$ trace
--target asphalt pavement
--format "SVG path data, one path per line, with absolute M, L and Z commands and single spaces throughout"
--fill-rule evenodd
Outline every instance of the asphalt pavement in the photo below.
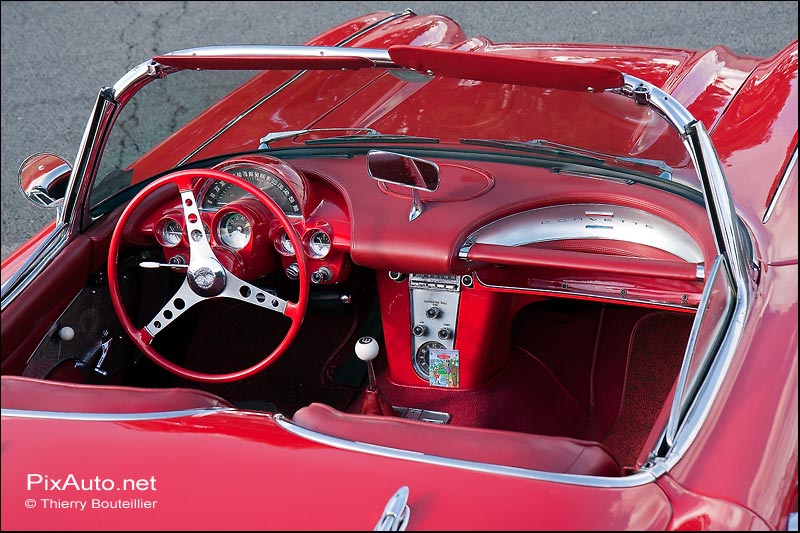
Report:
M 419 14 L 441 13 L 459 22 L 469 37 L 483 35 L 494 41 L 614 43 L 703 49 L 722 44 L 737 53 L 764 57 L 773 55 L 798 36 L 798 7 L 796 2 L 332 2 L 3 2 L 0 6 L 2 117 L 1 241 L 3 258 L 54 217 L 53 212 L 30 206 L 17 190 L 17 170 L 23 159 L 34 152 L 51 151 L 73 160 L 99 87 L 111 85 L 130 68 L 158 53 L 213 44 L 300 44 L 324 30 L 362 14 L 378 11 L 398 12 L 408 8 Z

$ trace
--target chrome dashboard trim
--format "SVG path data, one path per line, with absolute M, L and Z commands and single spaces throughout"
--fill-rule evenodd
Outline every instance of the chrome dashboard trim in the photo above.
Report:
M 649 306 L 657 305 L 659 308 L 663 308 L 685 310 L 697 310 L 694 306 L 688 304 L 684 305 L 654 300 L 648 300 L 637 298 L 625 298 L 593 293 L 570 290 L 569 288 L 561 290 L 545 289 L 515 286 L 494 285 L 481 280 L 479 272 L 474 272 L 474 278 L 482 287 L 505 290 L 512 290 L 559 297 L 581 297 L 604 302 L 629 304 L 636 303 L 643 304 Z
M 82 413 L 9 409 L 2 409 L 0 415 L 4 417 L 35 419 L 47 419 L 81 421 L 132 421 L 166 419 L 199 416 L 205 416 L 222 412 L 235 412 L 235 409 L 228 407 L 207 407 L 173 411 L 167 411 L 147 413 Z
M 625 488 L 639 486 L 654 482 L 657 477 L 645 470 L 629 476 L 621 477 L 610 477 L 555 473 L 486 463 L 482 463 L 427 454 L 356 441 L 347 440 L 304 428 L 283 415 L 275 414 L 273 419 L 277 425 L 288 432 L 305 439 L 336 448 L 386 457 L 484 473 L 573 485 L 608 488 Z
M 785 187 L 792 169 L 796 166 L 798 157 L 798 148 L 796 147 L 782 176 L 778 186 L 770 201 L 767 209 L 762 220 L 762 223 L 766 224 L 771 217 L 778 201 Z
M 507 246 L 520 246 L 537 243 L 577 239 L 597 239 L 632 242 L 637 244 L 651 246 L 670 253 L 690 263 L 703 263 L 703 251 L 687 232 L 675 224 L 643 210 L 608 204 L 561 204 L 533 209 L 507 216 L 484 226 L 470 235 L 459 251 L 459 257 L 465 260 L 473 244 L 491 244 Z

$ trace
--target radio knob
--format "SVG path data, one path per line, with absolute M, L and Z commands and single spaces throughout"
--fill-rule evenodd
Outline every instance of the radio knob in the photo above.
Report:
M 437 335 L 440 340 L 446 340 L 450 338 L 452 334 L 451 330 L 445 327 L 440 329 L 439 330 L 437 334 Z
M 299 268 L 297 263 L 293 263 L 285 268 L 285 273 L 288 278 L 292 280 L 297 280 L 299 277 Z
M 313 273 L 311 275 L 311 281 L 315 284 L 319 284 L 328 282 L 332 277 L 332 273 L 330 269 L 326 266 L 322 266 Z
M 442 313 L 441 312 L 440 308 L 433 306 L 435 307 L 431 307 L 426 310 L 426 314 L 427 318 L 431 319 L 435 319 L 440 317 Z
M 419 337 L 423 336 L 427 332 L 427 328 L 423 325 L 416 325 L 412 328 L 412 332 L 415 336 Z
M 390 279 L 396 282 L 401 282 L 405 280 L 406 278 L 406 274 L 399 272 L 394 271 L 390 271 L 389 270 L 388 275 Z

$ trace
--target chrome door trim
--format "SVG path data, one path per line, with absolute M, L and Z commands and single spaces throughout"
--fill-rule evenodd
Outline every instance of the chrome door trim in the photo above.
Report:
M 277 425 L 288 432 L 305 439 L 336 448 L 386 457 L 471 471 L 572 485 L 609 488 L 624 488 L 640 486 L 655 481 L 656 477 L 645 470 L 629 476 L 621 477 L 610 477 L 557 473 L 487 463 L 483 463 L 439 456 L 339 438 L 302 427 L 281 414 L 274 414 L 273 419 Z
M 67 242 L 68 232 L 68 225 L 63 222 L 57 222 L 52 232 L 38 246 L 18 270 L 12 274 L 8 280 L 2 284 L 0 291 L 2 298 L 0 305 L 0 311 L 4 310 L 31 282 L 41 272 L 50 264 Z
M 235 409 L 227 407 L 206 407 L 180 410 L 140 413 L 91 413 L 47 411 L 12 409 L 2 409 L 0 413 L 3 417 L 34 419 L 68 420 L 75 421 L 104 421 L 108 422 L 153 420 L 201 416 L 206 416 L 223 412 L 235 412 Z

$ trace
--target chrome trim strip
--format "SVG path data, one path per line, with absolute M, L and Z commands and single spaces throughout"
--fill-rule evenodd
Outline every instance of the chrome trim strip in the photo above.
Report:
M 744 325 L 751 305 L 751 295 L 749 291 L 741 288 L 735 294 L 736 301 L 729 324 L 717 353 L 709 368 L 708 373 L 686 414 L 682 423 L 677 432 L 674 445 L 668 452 L 665 458 L 664 466 L 668 472 L 684 455 L 699 432 L 708 415 L 721 387 L 744 329 Z
M 699 280 L 704 280 L 705 278 L 705 265 L 702 263 L 698 264 L 697 263 L 696 272 L 696 278 Z
M 52 232 L 32 253 L 19 269 L 3 284 L 0 290 L 2 294 L 2 301 L 0 305 L 0 311 L 4 310 L 30 283 L 33 279 L 47 267 L 66 243 L 68 234 L 68 227 L 64 222 L 57 223 Z
M 356 441 L 347 440 L 310 430 L 296 424 L 281 414 L 275 414 L 273 419 L 277 425 L 288 432 L 305 439 L 336 448 L 386 457 L 478 472 L 572 485 L 611 488 L 624 488 L 640 486 L 654 481 L 656 477 L 646 471 L 624 477 L 609 477 L 554 473 L 507 466 L 476 462 L 431 455 Z
M 711 225 L 714 230 L 718 248 L 728 260 L 731 273 L 735 279 L 743 284 L 742 290 L 747 286 L 749 260 L 745 252 L 746 248 L 742 242 L 743 235 L 738 224 L 738 219 L 723 172 L 715 149 L 702 122 L 696 121 L 688 128 L 689 136 L 687 141 L 698 148 L 690 152 L 701 172 L 705 171 L 705 175 L 702 181 L 706 197 L 707 209 Z
M 76 231 L 75 227 L 82 218 L 82 213 L 74 214 L 76 206 L 82 205 L 81 200 L 89 194 L 86 173 L 90 166 L 90 161 L 96 159 L 96 155 L 94 155 L 98 133 L 104 131 L 110 124 L 110 120 L 113 115 L 113 107 L 107 87 L 99 92 L 83 134 L 78 150 L 73 168 L 73 173 L 66 192 L 61 221 L 69 225 L 72 233 Z
M 182 410 L 147 413 L 81 413 L 8 409 L 3 409 L 0 413 L 3 417 L 9 417 L 33 419 L 48 419 L 82 421 L 131 421 L 165 419 L 198 416 L 206 416 L 222 412 L 234 412 L 236 409 L 225 407 L 207 407 Z
M 257 57 L 318 58 L 322 57 L 333 58 L 362 58 L 372 61 L 375 67 L 392 68 L 400 68 L 390 59 L 387 49 L 355 48 L 342 48 L 350 40 L 345 40 L 333 46 L 276 45 L 224 45 L 200 47 L 175 51 L 162 55 L 162 57 L 232 57 Z
M 693 322 L 678 378 L 676 393 L 673 399 L 665 435 L 665 441 L 669 447 L 674 445 L 680 417 L 680 412 L 682 405 L 682 395 L 686 389 L 688 376 L 696 347 L 700 327 L 706 312 L 707 306 L 712 294 L 714 282 L 718 276 L 724 260 L 723 256 L 717 256 L 714 262 L 708 279 L 705 285 L 698 308 L 697 314 Z
M 665 308 L 687 310 L 695 310 L 695 306 L 687 305 L 675 304 L 653 300 L 649 300 L 630 298 L 623 298 L 585 292 L 575 291 L 571 291 L 567 289 L 560 291 L 552 289 L 541 289 L 525 287 L 495 285 L 487 283 L 480 279 L 480 275 L 476 272 L 474 277 L 482 287 L 511 290 L 516 290 L 560 297 L 567 296 L 571 296 L 584 297 L 607 302 L 628 304 L 635 303 L 641 303 L 649 306 L 656 305 Z
M 789 175 L 797 162 L 798 156 L 798 148 L 796 147 L 785 170 L 777 188 L 770 201 L 768 207 L 762 220 L 762 223 L 766 224 L 768 222 L 772 215 L 778 200 L 782 193 L 788 180 Z

